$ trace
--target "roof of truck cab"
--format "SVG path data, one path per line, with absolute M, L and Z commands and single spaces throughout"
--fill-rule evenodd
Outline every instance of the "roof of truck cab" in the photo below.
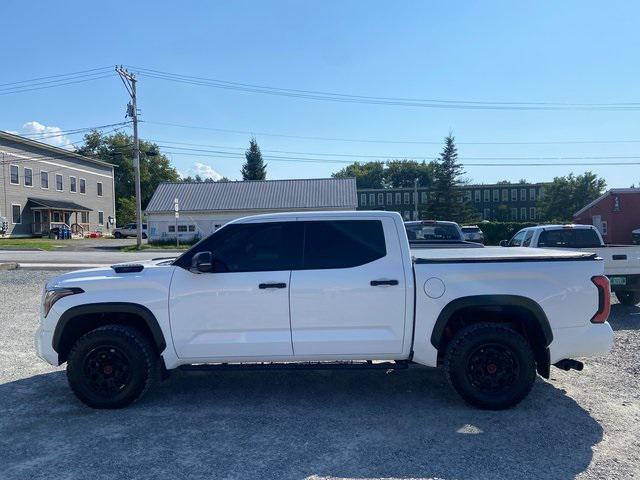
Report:
M 229 223 L 244 223 L 256 221 L 273 220 L 289 220 L 295 218 L 305 219 L 306 218 L 328 217 L 337 218 L 345 217 L 350 218 L 385 218 L 383 217 L 401 218 L 399 213 L 390 211 L 358 211 L 352 210 L 350 211 L 320 211 L 290 212 L 284 212 L 261 214 L 248 216 L 239 218 Z
M 597 258 L 596 254 L 589 252 L 569 251 L 546 249 L 535 249 L 524 247 L 484 247 L 486 248 L 454 249 L 411 249 L 411 254 L 416 264 L 429 263 L 463 263 L 498 262 L 555 261 L 580 260 L 592 260 Z

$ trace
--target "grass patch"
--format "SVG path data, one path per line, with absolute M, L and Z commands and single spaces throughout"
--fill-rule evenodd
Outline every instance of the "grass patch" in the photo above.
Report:
M 0 249 L 8 248 L 9 249 L 31 249 L 52 250 L 66 246 L 73 240 L 62 241 L 50 239 L 28 238 L 7 238 L 5 239 L 0 239 Z

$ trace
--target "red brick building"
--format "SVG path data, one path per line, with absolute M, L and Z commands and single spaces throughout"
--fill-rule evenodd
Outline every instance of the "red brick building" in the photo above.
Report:
M 640 188 L 621 188 L 609 190 L 604 194 L 584 207 L 573 215 L 575 223 L 582 224 L 588 224 L 596 226 L 604 238 L 605 243 L 612 244 L 632 244 L 632 231 L 640 228 Z

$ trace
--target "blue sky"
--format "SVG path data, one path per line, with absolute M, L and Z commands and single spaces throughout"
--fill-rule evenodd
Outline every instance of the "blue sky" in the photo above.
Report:
M 373 96 L 429 98 L 452 100 L 597 103 L 639 102 L 640 38 L 637 27 L 640 4 L 632 1 L 612 4 L 585 1 L 531 2 L 218 1 L 214 2 L 111 1 L 107 2 L 24 2 L 4 0 L 0 6 L 3 23 L 3 68 L 0 84 L 115 64 L 124 64 L 196 76 L 278 87 Z M 309 137 L 438 142 L 451 130 L 457 138 L 461 157 L 537 157 L 640 156 L 640 111 L 527 111 L 439 109 L 326 102 L 248 93 L 139 78 L 139 106 L 142 112 L 141 136 L 147 139 L 219 146 L 239 152 L 248 144 L 249 135 L 157 125 L 150 122 L 166 122 L 210 128 L 254 132 L 263 151 L 276 150 L 333 154 L 436 157 L 441 145 L 334 141 L 269 136 L 264 133 Z M 127 97 L 122 85 L 116 76 L 86 83 L 0 96 L 0 129 L 20 132 L 33 131 L 34 123 L 65 130 L 122 121 Z M 581 166 L 513 167 L 473 167 L 468 160 L 467 177 L 474 182 L 492 182 L 501 179 L 543 181 L 571 172 L 580 173 L 590 168 Z M 186 174 L 210 169 L 237 180 L 241 159 L 170 154 L 178 170 Z M 337 163 L 269 162 L 268 178 L 324 177 L 343 166 Z M 632 166 L 595 166 L 590 169 L 605 177 L 610 187 L 624 187 L 640 182 L 640 165 Z M 542 142 L 577 140 L 638 140 L 634 143 L 523 145 L 469 145 L 464 142 Z M 70 143 L 81 139 L 70 135 Z

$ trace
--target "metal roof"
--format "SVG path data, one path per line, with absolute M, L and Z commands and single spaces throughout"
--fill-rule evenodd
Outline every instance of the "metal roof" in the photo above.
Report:
M 326 179 L 304 179 L 190 183 L 179 182 L 163 183 L 158 186 L 146 209 L 146 213 L 174 212 L 174 199 L 178 198 L 180 211 L 202 212 L 213 211 L 256 210 L 285 210 L 290 209 L 357 208 L 356 182 L 354 178 L 348 179 L 324 178 Z
M 56 210 L 81 211 L 92 211 L 92 209 L 72 202 L 46 199 L 28 197 L 28 201 L 29 205 L 32 209 L 42 209 L 40 208 Z

